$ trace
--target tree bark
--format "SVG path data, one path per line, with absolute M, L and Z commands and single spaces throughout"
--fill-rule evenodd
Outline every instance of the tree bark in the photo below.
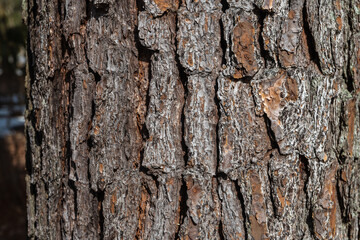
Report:
M 27 110 L 26 114 L 28 239 L 315 239 L 359 239 L 360 201 L 359 155 L 360 147 L 359 95 L 360 91 L 360 0 L 182 0 L 61 0 L 55 1 L 27 0 L 25 12 L 28 27 Z

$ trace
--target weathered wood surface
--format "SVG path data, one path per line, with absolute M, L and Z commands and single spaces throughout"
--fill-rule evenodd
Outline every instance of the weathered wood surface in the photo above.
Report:
M 182 0 L 61 0 L 57 1 L 27 0 L 25 13 L 29 31 L 26 128 L 27 142 L 27 198 L 29 239 L 312 239 L 360 239 L 360 202 L 360 102 L 360 1 L 356 0 Z

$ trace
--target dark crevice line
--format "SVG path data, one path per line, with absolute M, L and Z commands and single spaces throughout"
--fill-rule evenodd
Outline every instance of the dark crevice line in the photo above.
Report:
M 136 0 L 136 4 L 138 12 L 139 14 L 140 11 L 144 11 L 145 9 L 145 5 L 144 0 Z
M 186 143 L 185 138 L 185 113 L 184 115 L 185 107 L 185 102 L 184 104 L 181 117 L 182 131 L 182 138 L 181 142 L 183 154 L 184 162 L 185 166 L 186 166 L 189 160 L 189 149 Z M 186 97 L 185 98 L 186 100 Z
M 313 212 L 311 200 L 308 190 L 309 190 L 309 182 L 311 173 L 310 171 L 309 160 L 303 155 L 299 155 L 299 159 L 301 164 L 301 170 L 305 173 L 306 177 L 304 184 L 304 188 L 303 190 L 306 196 L 306 206 L 308 209 L 308 213 L 306 219 L 306 223 L 308 226 L 309 230 L 311 234 L 314 239 L 318 239 L 316 237 L 314 226 Z
M 86 0 L 86 20 L 90 20 L 88 19 L 93 18 L 97 19 L 101 17 L 107 16 L 107 15 L 109 11 L 110 7 L 108 3 L 102 3 L 94 4 L 93 1 L 89 0 Z
M 275 219 L 277 216 L 277 208 L 276 206 L 274 197 L 275 193 L 274 194 L 275 186 L 276 184 L 273 183 L 273 179 L 272 179 L 271 175 L 270 160 L 267 164 L 267 175 L 269 183 L 270 189 L 270 194 L 269 194 L 272 207 L 273 212 Z
M 31 141 L 28 127 L 26 127 L 25 132 L 26 140 L 26 144 L 25 161 L 25 167 L 27 174 L 27 175 L 31 177 L 33 174 L 33 161 L 31 147 L 30 141 Z
M 62 0 L 57 0 L 57 9 L 59 16 L 59 20 L 62 21 L 64 20 L 66 15 L 62 13 L 64 12 L 62 11 L 65 11 L 65 8 L 63 7 Z
M 38 9 L 38 5 L 36 0 L 33 0 L 33 5 L 31 10 L 30 10 L 33 14 L 33 21 L 34 19 L 33 24 L 34 28 L 36 28 L 37 23 Z M 29 21 L 30 23 L 30 19 L 31 19 L 29 16 Z M 28 26 L 30 26 L 29 24 Z
M 187 86 L 188 80 L 188 76 L 185 70 L 180 61 L 179 56 L 177 52 L 178 48 L 178 40 L 176 36 L 175 39 L 175 48 L 176 50 L 175 55 L 175 59 L 179 74 L 180 81 L 181 81 L 183 86 L 184 92 L 184 103 L 181 116 L 182 132 L 182 140 L 181 142 L 182 148 L 184 155 L 184 160 L 185 166 L 187 165 L 189 158 L 189 150 L 185 140 L 185 123 L 186 121 L 185 116 L 186 102 L 188 94 L 188 90 Z M 179 23 L 178 22 L 178 17 L 176 13 L 175 24 L 176 26 L 175 33 L 179 32 L 178 31 L 178 27 Z
M 65 82 L 69 83 L 69 89 L 67 89 L 67 95 L 66 93 L 67 100 L 64 101 L 64 109 L 67 109 L 64 113 L 64 120 L 67 127 L 65 135 L 63 136 L 65 143 L 65 147 L 66 151 L 65 156 L 68 171 L 67 178 L 67 183 L 69 188 L 73 191 L 74 201 L 74 211 L 75 217 L 77 220 L 78 212 L 78 200 L 77 198 L 78 194 L 78 190 L 76 185 L 77 177 L 76 180 L 70 178 L 71 168 L 76 176 L 76 165 L 72 156 L 72 149 L 70 137 L 71 131 L 71 120 L 73 119 L 74 109 L 72 105 L 73 99 L 73 95 L 75 91 L 75 80 L 73 74 L 75 72 L 71 71 L 67 72 L 65 76 Z M 66 102 L 70 103 L 66 106 Z
M 220 77 L 222 73 L 220 73 L 220 74 L 216 80 L 215 79 L 215 84 L 214 88 L 215 92 L 214 100 L 217 110 L 216 108 L 218 119 L 217 118 L 216 131 L 216 162 L 217 160 L 216 169 L 216 176 L 217 185 L 219 186 L 221 185 L 220 178 L 226 179 L 227 177 L 225 173 L 222 172 L 221 173 L 219 169 L 221 157 L 220 154 L 220 130 L 221 108 L 221 104 L 220 100 L 218 96 L 219 87 L 218 82 Z M 220 18 L 219 22 L 220 30 L 220 45 L 222 52 L 222 67 L 226 67 L 226 62 L 227 42 L 225 38 L 225 31 L 222 19 Z M 222 240 L 226 239 L 224 233 L 223 224 L 221 220 L 219 222 L 219 231 L 218 229 L 220 239 Z M 222 8 L 222 14 L 225 14 L 226 10 L 229 9 L 229 5 L 227 1 L 225 0 L 221 0 Z M 219 191 L 216 191 L 218 195 L 219 202 L 223 201 L 219 195 Z
M 33 204 L 34 202 L 34 211 L 36 214 L 37 210 L 37 204 L 36 206 L 38 193 L 37 190 L 37 185 L 34 183 L 30 183 L 30 193 L 33 197 L 34 199 Z
M 248 240 L 248 232 L 247 223 L 248 221 L 246 213 L 245 202 L 244 198 L 239 185 L 236 181 L 233 181 L 233 182 L 235 186 L 236 191 L 238 199 L 239 199 L 242 211 L 243 223 L 244 231 L 245 235 L 244 239 L 247 240 Z
M 87 175 L 89 183 L 89 187 L 91 190 L 91 180 L 90 161 L 90 156 L 92 149 L 95 145 L 94 141 L 94 137 L 91 133 L 91 132 L 93 128 L 93 123 L 95 118 L 96 112 L 96 103 L 94 98 L 92 96 L 91 105 L 91 116 L 88 123 L 88 128 L 86 140 L 87 144 L 88 152 L 89 153 L 87 161 Z M 92 69 L 90 65 L 90 60 L 88 54 L 88 49 L 87 44 L 85 44 L 84 49 L 84 53 L 86 61 L 88 72 L 88 73 L 92 75 L 94 80 L 95 85 L 99 83 L 101 80 L 101 75 L 97 72 Z M 86 21 L 88 21 L 91 17 L 91 13 L 92 3 L 90 0 L 86 0 L 86 17 L 85 21 L 83 21 L 84 26 L 87 27 L 86 25 Z M 83 41 L 87 42 L 87 38 Z M 91 94 L 94 95 L 94 93 Z
M 241 82 L 247 84 L 251 83 L 251 82 L 254 77 L 255 76 L 245 76 L 241 78 L 238 79 L 233 77 L 234 76 L 227 76 L 227 78 L 228 78 L 235 82 Z
M 221 18 L 219 19 L 220 33 L 221 36 L 220 41 L 220 46 L 222 50 L 223 53 L 222 58 L 222 65 L 226 65 L 226 56 L 227 42 L 225 38 L 225 32 L 223 22 Z M 221 0 L 222 7 L 222 11 L 224 15 L 226 11 L 230 7 L 228 2 L 226 1 L 228 0 Z
M 227 0 L 221 0 L 222 8 L 222 12 L 225 13 L 227 9 L 231 8 L 230 7 L 229 2 L 228 4 Z
M 336 179 L 336 194 L 340 210 L 341 217 L 342 223 L 347 224 L 351 221 L 350 220 L 347 214 L 346 209 L 346 205 L 344 201 L 344 198 L 349 198 L 349 196 L 343 196 L 341 193 L 340 187 L 340 183 L 341 179 L 340 180 L 341 174 L 341 170 L 338 170 L 338 175 Z
M 271 15 L 274 13 L 258 8 L 255 4 L 253 12 L 257 16 L 258 20 L 259 28 L 259 32 L 258 41 L 260 49 L 260 53 L 261 57 L 264 59 L 265 68 L 268 67 L 272 67 L 276 64 L 275 63 L 274 59 L 270 56 L 270 53 L 267 49 L 266 51 L 264 45 L 265 45 L 263 36 L 264 26 L 264 22 L 265 18 L 269 15 Z
M 223 54 L 222 55 L 222 63 L 223 67 L 225 65 L 226 67 L 226 56 L 227 44 L 224 33 L 225 33 L 224 26 L 222 21 L 220 18 L 219 22 L 221 38 L 220 39 L 220 46 L 222 50 Z
M 219 234 L 220 240 L 225 240 L 226 238 L 224 234 L 223 225 L 222 221 L 220 219 L 219 226 Z
M 186 215 L 186 214 L 188 211 L 187 201 L 188 199 L 186 182 L 185 181 L 183 177 L 182 179 L 182 185 L 180 189 L 180 198 L 181 196 L 180 202 L 180 206 L 179 204 L 180 209 L 179 224 L 178 228 L 175 234 L 175 240 L 181 239 L 179 233 L 180 235 L 181 226 L 183 225 Z
M 92 6 L 92 0 L 86 0 L 86 19 L 87 21 L 90 20 L 91 16 Z
M 279 153 L 280 154 L 281 154 L 279 146 L 277 141 L 276 140 L 275 134 L 272 129 L 271 127 L 272 123 L 271 125 L 271 120 L 269 118 L 265 112 L 263 116 L 266 124 L 267 132 L 268 135 L 270 140 L 272 149 L 277 149 Z
M 91 103 L 91 115 L 90 119 L 88 123 L 87 140 L 88 152 L 90 157 L 90 155 L 91 151 L 94 146 L 94 138 L 91 134 L 91 133 L 93 126 L 92 126 L 96 113 L 96 103 L 94 98 L 92 98 Z M 91 74 L 94 78 L 95 85 L 101 81 L 101 76 L 90 67 L 90 60 L 88 56 L 88 52 L 87 45 L 85 45 L 84 53 L 89 74 Z M 89 185 L 91 185 L 90 163 L 90 158 L 88 158 L 88 162 L 87 166 Z M 89 4 L 87 0 L 87 9 Z
M 140 62 L 144 62 L 148 63 L 148 76 L 143 76 L 148 78 L 147 81 L 148 87 L 147 85 L 145 100 L 145 105 L 146 109 L 144 115 L 145 119 L 148 114 L 150 103 L 150 86 L 152 79 L 152 66 L 151 59 L 155 52 L 152 50 L 141 44 L 140 37 L 139 38 L 138 19 L 134 29 L 134 36 L 135 46 L 137 50 L 138 69 L 135 73 L 139 77 L 140 66 Z M 149 137 L 149 131 L 146 125 L 146 119 L 144 123 L 137 121 L 137 127 L 140 133 L 142 140 L 142 145 L 140 151 L 140 156 L 138 169 L 139 175 L 143 174 L 152 178 L 156 185 L 157 193 L 160 191 L 159 181 L 157 177 L 150 169 L 143 166 L 143 162 L 145 155 L 145 145 Z M 136 0 L 136 7 L 137 11 L 136 16 L 138 17 L 140 12 L 145 10 L 145 4 L 143 0 Z M 150 199 L 152 194 L 148 186 L 143 181 L 145 180 L 143 175 L 140 187 L 145 187 L 146 191 Z M 141 233 L 138 225 L 136 232 L 135 239 L 141 239 L 140 235 Z M 139 201 L 138 209 L 139 219 L 141 215 L 141 201 Z M 140 89 L 142 83 L 138 77 L 138 86 Z M 137 119 L 142 119 L 139 115 Z M 141 219 L 138 221 L 142 221 Z
M 312 33 L 311 29 L 309 25 L 308 18 L 309 20 L 306 4 L 307 6 L 307 1 L 305 0 L 302 12 L 303 24 L 303 28 L 305 33 L 308 49 L 308 53 L 310 57 L 310 60 L 316 65 L 320 72 L 322 72 L 319 55 L 316 48 L 316 42 Z
M 145 101 L 146 108 L 145 117 L 146 117 L 149 108 L 150 102 L 150 93 L 149 95 L 150 87 L 150 83 L 152 79 L 152 73 L 151 66 L 152 68 L 151 60 L 152 56 L 156 52 L 142 45 L 140 41 L 138 25 L 136 25 L 134 30 L 134 34 L 135 46 L 137 48 L 138 52 L 138 62 L 142 61 L 148 63 L 148 84 Z M 142 124 L 138 124 L 138 127 L 143 140 L 143 145 L 146 142 L 149 137 L 149 132 L 147 128 L 146 123 Z M 137 12 L 137 17 L 139 13 L 139 12 L 145 10 L 145 4 L 143 0 L 136 0 Z M 144 146 L 143 146 L 142 147 L 140 161 L 140 165 L 141 165 L 143 157 L 144 151 Z
M 227 177 L 225 173 L 220 173 L 219 168 L 221 156 L 220 158 L 220 136 L 219 132 L 220 130 L 220 126 L 219 124 L 221 116 L 220 115 L 220 101 L 217 96 L 218 90 L 218 83 L 216 79 L 215 81 L 215 95 L 214 99 L 217 109 L 217 113 L 218 117 L 216 127 L 216 157 L 217 161 L 216 170 L 216 179 L 219 187 L 220 183 L 220 180 L 219 182 L 220 177 L 224 177 L 225 178 Z M 220 219 L 219 227 L 219 231 L 220 239 L 222 240 L 226 239 L 223 234 L 222 223 Z M 220 202 L 221 200 L 220 195 L 219 198 Z M 217 190 L 218 195 L 219 195 L 218 191 Z
M 344 76 L 347 88 L 347 89 L 350 93 L 354 91 L 354 83 L 355 81 L 351 72 L 351 53 L 354 51 L 351 51 L 352 42 L 353 34 L 354 28 L 353 30 L 353 25 L 350 12 L 349 14 L 348 12 L 347 18 L 349 27 L 349 33 L 347 45 L 347 54 L 348 56 L 346 70 L 346 76 L 345 76 Z M 349 1 L 349 9 L 353 9 L 351 7 L 351 1 Z M 344 70 L 344 75 L 345 75 L 345 71 Z
M 102 190 L 95 191 L 91 189 L 90 192 L 97 200 L 98 204 L 98 214 L 99 232 L 99 236 L 100 240 L 103 240 L 104 238 L 104 221 L 105 219 L 103 211 L 103 203 L 105 195 L 105 192 Z
M 73 192 L 74 196 L 74 212 L 76 220 L 77 222 L 78 218 L 77 220 L 78 212 L 78 202 L 77 195 L 78 189 L 77 189 L 75 181 L 74 181 L 70 179 L 68 179 L 68 185 Z
M 146 117 L 149 108 L 150 102 L 150 83 L 152 79 L 152 69 L 151 59 L 153 55 L 156 52 L 142 45 L 140 41 L 139 34 L 138 26 L 137 25 L 135 26 L 134 35 L 135 45 L 138 51 L 138 62 L 142 61 L 148 63 L 148 84 L 145 101 L 146 111 L 144 116 Z M 147 128 L 146 123 L 142 124 L 138 124 L 138 128 L 142 137 L 143 141 L 143 143 L 145 143 L 149 137 L 149 132 Z M 142 163 L 144 146 L 143 145 L 142 150 L 140 164 Z M 140 4 L 140 1 L 137 1 L 138 4 Z M 138 9 L 142 8 L 138 6 Z
M 182 134 L 181 143 L 183 154 L 184 166 L 186 166 L 189 160 L 189 149 L 186 143 L 185 139 L 185 135 L 186 119 L 185 117 L 186 103 L 188 95 L 188 90 L 187 86 L 188 80 L 188 76 L 186 72 L 184 67 L 183 67 L 179 58 L 178 51 L 178 41 L 177 34 L 179 30 L 179 20 L 177 12 L 175 15 L 175 59 L 176 65 L 178 69 L 179 77 L 184 89 L 184 102 L 182 107 L 181 118 L 181 130 Z M 189 208 L 187 204 L 188 197 L 187 188 L 186 182 L 182 173 L 181 177 L 182 185 L 180 191 L 180 214 L 179 225 L 177 231 L 175 235 L 175 239 L 180 239 L 180 232 L 187 214 Z M 183 1 L 180 1 L 180 6 L 183 6 Z
M 340 145 L 341 143 L 341 139 L 340 137 L 342 133 L 343 135 L 343 131 L 346 131 L 347 121 L 349 119 L 346 119 L 346 109 L 345 102 L 342 102 L 341 104 L 339 118 L 339 125 L 341 126 L 337 144 Z M 344 166 L 346 163 L 347 159 L 347 155 L 344 149 L 342 147 L 337 153 L 337 158 L 340 165 Z

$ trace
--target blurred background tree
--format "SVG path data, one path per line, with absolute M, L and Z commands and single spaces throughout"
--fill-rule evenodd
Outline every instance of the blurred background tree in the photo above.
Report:
M 25 174 L 25 139 L 23 131 L 24 90 L 24 86 L 26 59 L 26 28 L 22 21 L 21 10 L 21 0 L 0 0 L 0 214 L 0 240 L 14 240 L 26 238 L 26 209 L 25 182 L 24 178 Z
M 0 0 L 0 76 L 0 95 L 17 94 L 21 94 L 24 90 L 24 86 L 25 64 L 26 60 L 25 55 L 26 28 L 22 21 L 21 10 L 21 0 Z

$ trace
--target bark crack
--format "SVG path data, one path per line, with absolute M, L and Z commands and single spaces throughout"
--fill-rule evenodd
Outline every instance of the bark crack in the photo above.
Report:
M 182 65 L 180 61 L 178 53 L 177 54 L 178 48 L 178 40 L 176 36 L 175 38 L 175 49 L 176 47 L 175 55 L 175 59 L 179 74 L 180 82 L 181 80 L 184 90 L 184 103 L 181 116 L 182 130 L 182 140 L 181 145 L 182 143 L 182 149 L 184 153 L 184 158 L 185 166 L 187 165 L 189 158 L 189 151 L 185 141 L 185 111 L 186 101 L 188 94 L 187 81 L 188 83 L 188 76 L 186 73 L 185 69 Z M 178 31 L 178 24 L 179 26 L 178 19 L 178 15 L 176 15 L 175 22 L 176 27 L 175 30 L 176 35 Z
M 264 25 L 264 21 L 267 16 L 272 14 L 271 12 L 258 8 L 255 4 L 254 7 L 255 7 L 253 11 L 256 16 L 258 17 L 259 31 L 258 41 L 260 49 L 260 54 L 264 61 L 265 68 L 269 67 L 273 67 L 275 64 L 275 63 L 274 59 L 270 56 L 270 52 L 269 51 L 265 49 L 264 38 L 263 39 Z
M 270 194 L 269 194 L 272 207 L 273 213 L 275 217 L 276 219 L 277 217 L 277 208 L 275 203 L 274 194 L 275 189 L 276 188 L 272 187 L 273 183 L 273 180 L 271 176 L 270 161 L 267 164 L 267 175 L 269 183 L 270 189 Z M 272 152 L 270 155 L 270 160 L 272 157 Z
M 78 189 L 77 188 L 74 180 L 68 179 L 68 184 L 69 188 L 73 191 L 74 197 L 74 212 L 76 220 L 77 220 L 78 212 L 78 208 L 77 193 Z
M 104 223 L 105 219 L 103 211 L 103 203 L 105 195 L 105 194 L 104 190 L 101 190 L 95 191 L 92 189 L 91 188 L 90 193 L 97 199 L 98 205 L 98 210 L 97 208 L 98 213 L 99 233 L 100 240 L 103 240 L 104 238 Z
M 248 219 L 246 213 L 245 201 L 239 185 L 237 181 L 233 181 L 233 183 L 234 183 L 238 198 L 239 199 L 242 211 L 243 223 L 244 230 L 245 236 L 244 240 L 248 240 Z
M 339 204 L 341 215 L 342 222 L 346 224 L 350 222 L 350 220 L 346 212 L 346 205 L 344 201 L 344 197 L 346 197 L 342 195 L 340 189 L 340 183 L 341 179 L 340 178 L 340 174 L 338 174 L 338 176 L 336 180 L 337 181 L 336 186 L 336 191 L 337 199 Z M 340 173 L 341 170 L 340 169 L 338 173 Z M 345 196 L 348 198 L 351 196 Z
M 179 223 L 178 228 L 175 234 L 175 240 L 181 239 L 179 233 L 180 235 L 181 226 L 183 225 L 188 209 L 187 202 L 188 198 L 187 191 L 186 183 L 183 177 L 182 179 L 182 185 L 180 189 L 180 206 L 179 204 L 180 210 Z
M 229 2 L 228 4 L 227 0 L 221 0 L 222 8 L 222 12 L 225 13 L 227 9 L 231 8 L 230 7 Z
M 271 144 L 272 149 L 277 149 L 279 153 L 280 154 L 281 154 L 279 146 L 277 141 L 276 140 L 275 134 L 271 127 L 272 124 L 270 119 L 269 118 L 265 112 L 263 116 L 264 118 L 267 130 L 267 134 L 268 134 Z
M 353 76 L 351 72 L 351 44 L 352 46 L 351 42 L 353 35 L 353 30 L 354 32 L 353 25 L 350 14 L 348 13 L 347 17 L 349 28 L 349 32 L 347 48 L 347 60 L 346 73 L 345 80 L 347 88 L 347 89 L 350 93 L 354 91 L 354 81 L 355 83 Z M 351 1 L 349 1 L 349 9 L 351 9 Z M 345 70 L 344 73 L 345 75 Z
M 97 19 L 108 14 L 110 6 L 109 7 L 109 3 L 102 3 L 94 4 L 93 1 L 89 0 L 86 0 L 86 17 L 88 21 L 90 18 L 94 18 Z
M 227 44 L 224 33 L 225 30 L 224 29 L 223 23 L 221 19 L 219 20 L 220 30 L 221 37 L 220 40 L 220 45 L 223 52 L 222 59 L 222 66 L 226 66 L 226 56 Z
M 223 225 L 222 221 L 220 219 L 219 224 L 219 234 L 220 240 L 225 240 L 226 239 L 224 234 Z
M 303 16 L 303 26 L 307 44 L 308 48 L 308 53 L 310 57 L 310 61 L 312 61 L 318 68 L 320 72 L 322 72 L 319 55 L 316 49 L 316 43 L 313 35 L 310 28 L 308 20 L 309 17 L 308 16 L 307 8 L 306 7 L 307 1 L 305 0 L 302 12 Z
M 186 73 L 185 69 L 181 64 L 178 52 L 178 40 L 177 36 L 175 36 L 175 54 L 175 60 L 179 75 L 180 80 L 183 86 L 184 92 L 184 102 L 181 113 L 181 143 L 183 154 L 184 165 L 185 169 L 189 160 L 189 149 L 186 143 L 185 138 L 185 114 L 186 102 L 188 94 L 188 90 L 187 86 L 188 80 L 188 76 Z M 188 197 L 187 188 L 186 182 L 182 173 L 181 176 L 182 185 L 180 189 L 180 208 L 179 225 L 177 230 L 175 234 L 175 239 L 181 239 L 180 233 L 181 227 L 184 223 L 185 218 L 189 208 L 187 204 Z M 179 29 L 179 24 L 178 13 L 175 16 L 175 35 L 178 33 Z M 179 5 L 182 5 L 182 1 L 180 1 Z
M 313 212 L 311 200 L 308 190 L 309 186 L 308 187 L 311 173 L 310 170 L 309 161 L 305 156 L 301 155 L 299 155 L 299 159 L 301 164 L 301 168 L 304 173 L 305 173 L 306 177 L 304 184 L 304 188 L 303 190 L 306 196 L 306 205 L 308 209 L 308 213 L 306 219 L 306 224 L 307 224 L 312 237 L 317 240 L 316 236 L 314 226 Z

